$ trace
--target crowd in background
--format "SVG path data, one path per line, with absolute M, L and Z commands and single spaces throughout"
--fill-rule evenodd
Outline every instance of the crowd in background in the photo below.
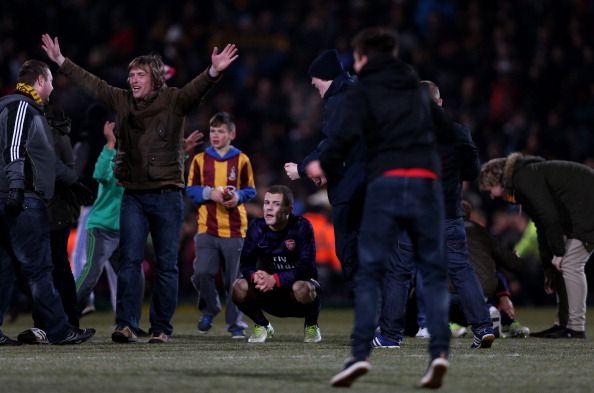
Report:
M 19 66 L 28 58 L 46 60 L 39 43 L 43 31 L 60 37 L 63 51 L 76 62 L 115 86 L 126 87 L 127 61 L 140 54 L 157 52 L 175 72 L 169 86 L 181 86 L 208 67 L 213 46 L 236 42 L 240 56 L 205 103 L 187 119 L 186 134 L 196 129 L 207 131 L 209 117 L 220 110 L 235 114 L 237 121 L 237 140 L 233 143 L 251 156 L 257 188 L 263 190 L 272 183 L 289 184 L 282 163 L 301 160 L 320 141 L 320 98 L 306 74 L 308 64 L 323 49 L 336 47 L 346 68 L 352 65 L 349 41 L 364 26 L 381 25 L 397 29 L 401 39 L 400 57 L 414 66 L 422 79 L 434 80 L 439 86 L 448 112 L 471 129 L 483 162 L 518 151 L 551 159 L 569 160 L 594 165 L 594 1 L 516 0 L 486 1 L 422 0 L 272 1 L 268 0 L 172 1 L 61 0 L 49 2 L 38 0 L 15 0 L 0 2 L 0 95 L 13 91 Z M 52 98 L 72 119 L 72 141 L 88 148 L 88 162 L 94 162 L 103 144 L 100 121 L 106 111 L 57 72 Z M 483 222 L 510 247 L 518 241 L 527 222 L 515 210 L 490 200 L 470 186 L 466 195 L 483 213 Z M 192 264 L 193 208 L 189 205 L 181 253 L 181 295 L 194 295 L 189 280 Z M 317 190 L 307 181 L 290 183 L 305 209 L 325 209 L 308 197 Z M 543 287 L 536 277 L 522 283 L 525 293 L 530 286 Z M 542 299 L 528 295 L 517 303 L 540 303 Z M 258 197 L 248 212 L 258 215 Z

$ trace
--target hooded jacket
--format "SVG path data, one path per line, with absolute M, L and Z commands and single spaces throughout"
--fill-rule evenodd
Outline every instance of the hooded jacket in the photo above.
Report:
M 379 56 L 370 60 L 359 73 L 359 82 L 347 92 L 342 119 L 337 127 L 341 130 L 320 157 L 321 164 L 325 172 L 330 171 L 346 157 L 348 151 L 361 134 L 367 148 L 367 181 L 371 181 L 388 170 L 402 168 L 421 168 L 440 173 L 440 162 L 437 152 L 429 97 L 420 88 L 418 76 L 411 66 L 391 56 Z
M 594 205 L 592 201 L 594 194 L 594 170 L 584 165 L 567 161 L 546 161 L 540 157 L 524 156 L 519 153 L 513 153 L 507 157 L 504 168 L 503 177 L 503 185 L 506 192 L 514 200 L 522 206 L 535 223 L 537 231 L 540 255 L 543 263 L 550 264 L 553 256 L 563 256 L 565 252 L 565 239 L 577 239 L 587 243 L 594 243 Z

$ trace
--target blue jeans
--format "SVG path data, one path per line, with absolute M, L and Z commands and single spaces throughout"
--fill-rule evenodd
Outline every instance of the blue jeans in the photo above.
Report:
M 179 278 L 177 263 L 180 232 L 183 219 L 183 203 L 181 190 L 130 191 L 126 190 L 122 200 L 120 220 L 120 267 L 118 272 L 116 314 L 116 326 L 128 326 L 134 329 L 139 327 L 141 301 L 138 295 L 143 284 L 141 272 L 147 238 L 150 231 L 156 257 L 156 275 L 150 311 L 150 332 L 171 335 L 173 330 L 171 319 L 175 311 L 177 301 Z
M 44 323 L 46 333 L 50 342 L 58 341 L 64 338 L 72 328 L 67 321 L 60 297 L 54 286 L 52 273 L 53 267 L 50 250 L 49 227 L 46 206 L 42 200 L 31 197 L 26 197 L 23 204 L 24 208 L 16 218 L 6 214 L 5 209 L 6 199 L 0 198 L 0 255 L 3 274 L 10 271 L 11 258 L 16 260 L 20 266 L 22 273 L 30 288 L 34 303 L 34 307 L 37 317 Z M 14 273 L 10 272 L 10 279 L 2 279 L 1 286 L 12 285 Z M 5 290 L 0 288 L 0 294 L 4 295 Z M 3 301 L 2 307 L 6 308 Z M 3 308 L 0 312 L 7 311 Z
M 422 272 L 426 293 L 435 301 L 428 304 L 427 313 L 428 328 L 432 332 L 428 350 L 433 358 L 449 351 L 450 333 L 448 327 L 448 301 L 446 265 L 443 258 L 444 228 L 444 210 L 441 183 L 430 179 L 386 176 L 377 178 L 370 182 L 367 189 L 359 243 L 359 267 L 355 276 L 355 323 L 353 335 L 353 357 L 358 360 L 365 359 L 370 353 L 373 336 L 378 323 L 384 277 L 390 264 L 390 258 L 396 255 L 394 246 L 401 232 L 406 232 L 416 245 L 415 254 L 418 268 Z
M 467 321 L 471 324 L 475 331 L 483 327 L 491 325 L 491 320 L 480 283 L 469 260 L 466 237 L 463 218 L 445 219 L 446 254 L 448 274 L 454 288 L 455 288 Z M 391 266 L 392 272 L 387 273 L 385 283 L 386 289 L 383 301 L 382 315 L 380 319 L 380 327 L 387 337 L 392 339 L 401 338 L 404 332 L 406 304 L 410 283 L 414 270 L 414 259 L 411 241 L 405 237 L 400 237 L 398 244 L 398 254 Z M 428 305 L 434 298 L 424 289 L 423 280 L 417 280 L 416 294 L 419 307 L 419 313 L 424 313 Z M 423 273 L 417 272 L 421 277 Z

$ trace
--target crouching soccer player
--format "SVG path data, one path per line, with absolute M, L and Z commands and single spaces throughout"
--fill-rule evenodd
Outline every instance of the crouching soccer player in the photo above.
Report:
M 318 317 L 320 309 L 318 274 L 315 259 L 315 244 L 312 226 L 307 219 L 292 214 L 293 202 L 293 194 L 287 186 L 277 185 L 270 187 L 265 195 L 263 208 L 264 218 L 256 219 L 249 225 L 241 256 L 240 267 L 243 277 L 235 281 L 233 288 L 233 300 L 240 310 L 255 322 L 254 332 L 247 341 L 251 343 L 262 343 L 274 335 L 274 329 L 263 312 L 279 317 L 290 317 L 305 318 L 305 343 L 318 343 L 322 340 L 318 323 Z

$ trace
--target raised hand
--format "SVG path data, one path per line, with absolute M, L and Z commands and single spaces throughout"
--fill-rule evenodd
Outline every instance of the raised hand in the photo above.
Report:
M 53 39 L 49 36 L 50 35 L 46 33 L 42 35 L 42 47 L 50 59 L 55 62 L 59 66 L 61 66 L 65 59 L 61 53 L 60 44 L 59 46 L 58 36 Z
M 184 151 L 189 154 L 191 153 L 196 146 L 203 143 L 204 134 L 200 131 L 198 130 L 194 130 L 188 137 L 184 139 Z
M 103 128 L 103 133 L 106 139 L 108 147 L 112 149 L 114 148 L 116 143 L 116 138 L 114 133 L 115 123 L 116 122 L 112 122 L 106 121 Z
M 218 47 L 215 46 L 211 55 L 211 60 L 212 64 L 209 70 L 210 75 L 215 78 L 219 73 L 223 71 L 232 63 L 238 58 L 237 50 L 238 50 L 235 44 L 227 44 L 225 48 L 219 53 Z

